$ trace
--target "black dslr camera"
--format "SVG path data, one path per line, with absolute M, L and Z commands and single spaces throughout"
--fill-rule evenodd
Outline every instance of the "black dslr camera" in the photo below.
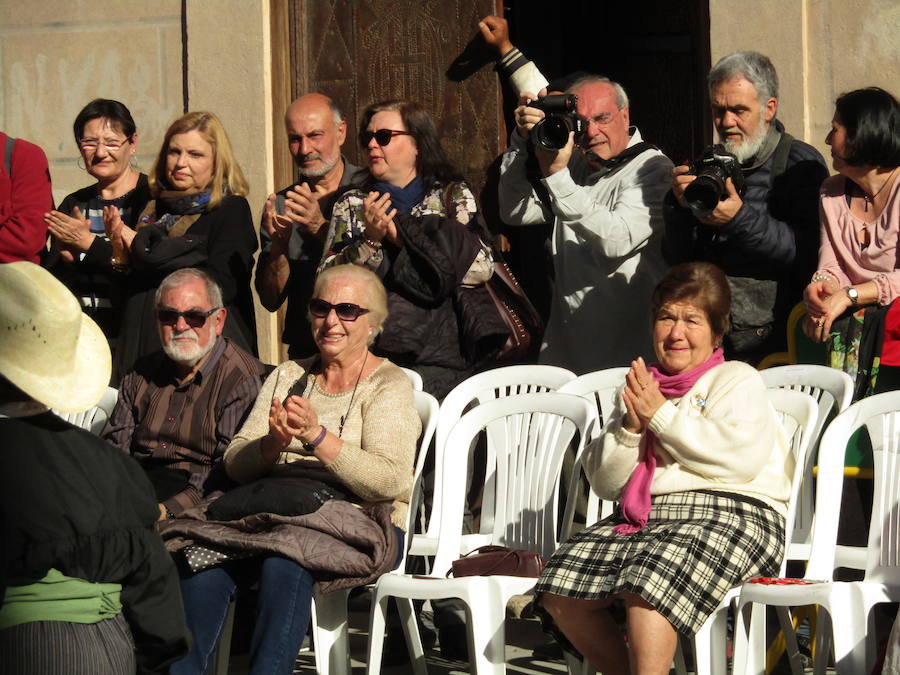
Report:
M 745 187 L 743 173 L 736 157 L 725 149 L 722 144 L 716 144 L 705 149 L 700 157 L 691 163 L 688 175 L 694 175 L 698 177 L 689 184 L 684 193 L 684 198 L 696 217 L 705 217 L 710 215 L 720 201 L 727 197 L 726 180 L 730 177 L 738 194 L 743 197 Z
M 546 116 L 534 126 L 530 133 L 536 144 L 548 150 L 559 150 L 567 144 L 569 132 L 574 130 L 575 136 L 575 144 L 579 141 L 585 130 L 584 120 L 576 113 L 577 96 L 573 94 L 556 94 L 545 96 L 529 103 L 528 106 L 542 110 Z

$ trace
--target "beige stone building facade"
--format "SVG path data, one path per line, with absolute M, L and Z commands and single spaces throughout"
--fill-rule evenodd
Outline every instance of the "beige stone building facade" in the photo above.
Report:
M 273 60 L 272 43 L 273 7 L 284 0 L 112 0 L 46 0 L 40 3 L 0 0 L 0 129 L 42 145 L 49 158 L 56 200 L 91 181 L 80 167 L 71 128 L 75 115 L 86 102 L 96 97 L 116 98 L 128 104 L 139 127 L 139 168 L 149 171 L 167 125 L 187 108 L 212 110 L 222 118 L 252 189 L 248 200 L 258 213 L 266 195 L 276 187 L 276 154 L 285 82 L 273 80 Z M 709 0 L 711 61 L 737 49 L 754 49 L 769 55 L 779 72 L 781 87 L 779 116 L 792 134 L 828 154 L 824 141 L 830 123 L 833 99 L 842 91 L 874 84 L 900 94 L 900 3 L 896 0 Z M 276 363 L 280 351 L 274 315 L 257 308 L 261 358 Z

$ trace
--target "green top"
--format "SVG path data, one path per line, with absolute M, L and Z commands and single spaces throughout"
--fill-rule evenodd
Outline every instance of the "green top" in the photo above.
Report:
M 94 583 L 66 576 L 52 567 L 45 577 L 33 584 L 7 587 L 3 603 L 0 607 L 0 630 L 25 623 L 39 621 L 61 621 L 88 624 L 115 617 L 123 610 L 120 599 L 121 585 L 116 583 Z

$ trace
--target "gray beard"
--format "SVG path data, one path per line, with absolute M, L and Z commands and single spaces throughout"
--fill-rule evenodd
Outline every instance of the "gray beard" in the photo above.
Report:
M 304 178 L 317 178 L 325 175 L 335 167 L 340 158 L 339 156 L 329 162 L 325 162 L 320 169 L 310 170 L 306 170 L 298 166 L 298 174 Z
M 745 164 L 754 157 L 758 153 L 766 137 L 767 129 L 764 117 L 760 114 L 760 124 L 753 136 L 749 138 L 745 137 L 740 144 L 729 141 L 723 141 L 725 149 L 735 155 L 740 164 Z
M 183 352 L 171 343 L 163 345 L 163 351 L 172 361 L 180 365 L 192 368 L 210 353 L 216 343 L 218 336 L 212 335 L 205 347 L 199 348 L 187 357 Z

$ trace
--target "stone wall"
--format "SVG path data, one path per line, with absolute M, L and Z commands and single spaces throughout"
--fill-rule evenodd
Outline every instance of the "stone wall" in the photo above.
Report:
M 791 134 L 814 145 L 828 159 L 829 150 L 824 141 L 830 127 L 834 100 L 842 92 L 867 86 L 880 86 L 900 96 L 900 2 L 892 0 L 710 0 L 710 42 L 712 63 L 733 50 L 755 50 L 764 53 L 773 61 L 779 75 L 780 85 L 779 116 Z

